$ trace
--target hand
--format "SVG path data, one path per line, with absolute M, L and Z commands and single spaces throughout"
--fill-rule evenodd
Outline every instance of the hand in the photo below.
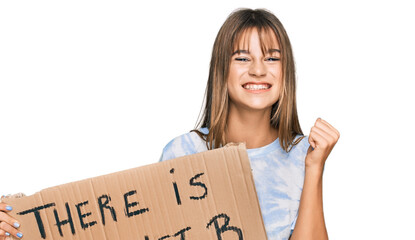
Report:
M 310 145 L 309 149 L 308 149 L 305 162 L 306 168 L 315 168 L 323 170 L 325 162 L 333 148 L 337 142 L 341 134 L 333 127 L 329 123 L 325 121 L 320 118 L 318 118 L 315 123 L 310 132 L 309 138 L 308 138 Z
M 19 239 L 23 237 L 22 233 L 17 228 L 21 226 L 20 225 L 17 220 L 14 219 L 9 216 L 8 213 L 9 212 L 13 210 L 12 207 L 5 203 L 1 201 L 0 202 L 0 240 L 4 240 L 11 239 L 10 236 L 12 235 L 18 238 Z M 3 196 L 2 199 L 0 200 L 3 200 Z

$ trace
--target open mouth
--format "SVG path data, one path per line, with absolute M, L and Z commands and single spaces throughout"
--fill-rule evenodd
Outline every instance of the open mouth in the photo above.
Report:
M 265 90 L 271 88 L 271 85 L 266 83 L 247 83 L 242 85 L 243 88 L 249 90 Z

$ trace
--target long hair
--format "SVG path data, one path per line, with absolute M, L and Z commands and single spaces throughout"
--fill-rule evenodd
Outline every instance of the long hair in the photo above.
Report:
M 208 80 L 205 94 L 203 115 L 197 124 L 196 129 L 192 130 L 205 140 L 208 149 L 217 148 L 226 145 L 226 139 L 225 132 L 227 124 L 229 105 L 229 99 L 227 85 L 227 81 L 231 57 L 234 48 L 239 41 L 244 32 L 253 28 L 257 28 L 260 38 L 262 52 L 266 49 L 263 32 L 267 33 L 271 31 L 275 33 L 281 49 L 282 79 L 282 85 L 279 100 L 272 105 L 270 120 L 271 126 L 277 128 L 280 145 L 288 153 L 292 146 L 298 143 L 303 138 L 300 138 L 293 142 L 297 134 L 303 135 L 298 119 L 296 103 L 296 91 L 295 86 L 296 80 L 294 59 L 290 42 L 287 34 L 283 26 L 276 16 L 267 10 L 263 9 L 249 9 L 243 8 L 235 11 L 230 14 L 220 29 L 218 33 L 213 47 Z M 209 131 L 208 134 L 204 134 L 197 130 L 200 127 L 207 127 Z

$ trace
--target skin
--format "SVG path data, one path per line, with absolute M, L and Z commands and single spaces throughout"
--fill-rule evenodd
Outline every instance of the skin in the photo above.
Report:
M 247 148 L 256 148 L 267 145 L 275 140 L 278 137 L 277 130 L 270 125 L 270 119 L 271 107 L 279 98 L 282 79 L 282 68 L 280 58 L 280 53 L 277 51 L 269 52 L 264 56 L 262 53 L 258 33 L 255 28 L 246 36 L 242 35 L 241 39 L 247 39 L 249 43 L 249 49 L 247 44 L 240 43 L 236 52 L 231 59 L 228 79 L 227 84 L 230 100 L 228 117 L 227 142 L 246 142 Z M 247 83 L 256 84 L 268 84 L 272 85 L 269 90 L 262 92 L 252 92 L 242 87 Z M 280 49 L 278 42 L 274 34 L 272 37 L 271 49 Z
M 307 153 L 305 161 L 305 179 L 302 194 L 300 200 L 299 213 L 295 228 L 291 237 L 290 240 L 307 239 L 328 239 L 328 236 L 324 219 L 322 194 L 322 178 L 325 162 L 340 136 L 339 132 L 325 120 L 318 118 L 315 123 L 310 132 L 309 139 L 310 146 Z
M 19 239 L 17 236 L 18 233 L 21 233 L 18 229 L 13 226 L 16 223 L 18 223 L 18 221 L 10 217 L 7 213 L 11 211 L 6 208 L 10 206 L 5 203 L 1 202 L 0 205 L 0 240 L 4 240 L 7 239 L 7 233 L 14 236 Z
M 232 56 L 227 84 L 230 100 L 227 135 L 227 142 L 246 142 L 247 148 L 256 148 L 264 146 L 274 141 L 278 136 L 278 132 L 270 124 L 270 114 L 272 104 L 278 101 L 281 83 L 281 65 L 280 61 L 271 60 L 270 57 L 280 58 L 278 52 L 269 53 L 264 56 L 261 50 L 258 33 L 254 28 L 247 37 L 242 35 L 241 39 L 249 39 L 249 48 L 240 44 L 239 49 L 245 50 Z M 296 240 L 316 239 L 321 240 L 328 239 L 324 218 L 322 195 L 322 177 L 325 162 L 340 136 L 339 132 L 325 120 L 318 118 L 311 129 L 308 140 L 310 144 L 305 161 L 305 179 L 299 207 L 299 212 L 295 228 L 290 239 Z M 252 93 L 241 87 L 247 82 L 266 82 L 272 84 L 270 91 L 259 93 Z M 268 46 L 273 49 L 280 49 L 276 37 L 272 35 L 272 41 Z
M 271 106 L 279 99 L 281 87 L 281 76 L 282 71 L 279 52 L 274 50 L 262 55 L 257 29 L 253 29 L 240 39 L 248 39 L 249 47 L 240 43 L 235 54 L 232 56 L 229 75 L 227 84 L 230 100 L 227 129 L 227 142 L 245 142 L 248 148 L 257 148 L 270 144 L 279 136 L 277 130 L 271 126 L 270 121 Z M 298 217 L 294 231 L 290 240 L 305 240 L 312 239 L 321 240 L 328 239 L 324 218 L 322 195 L 322 177 L 325 162 L 340 136 L 339 132 L 326 121 L 318 118 L 311 129 L 308 140 L 311 146 L 308 150 L 305 161 L 305 177 L 303 189 L 300 201 Z M 0 203 L 0 240 L 6 239 L 5 231 L 17 237 L 18 229 L 12 226 L 17 221 L 9 216 L 6 203 Z M 270 89 L 265 91 L 250 91 L 243 88 L 246 83 L 254 84 L 259 83 L 272 85 Z M 277 39 L 273 34 L 268 45 L 272 49 L 280 49 Z

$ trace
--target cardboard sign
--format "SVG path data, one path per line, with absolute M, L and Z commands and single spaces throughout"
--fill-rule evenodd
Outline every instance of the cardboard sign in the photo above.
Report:
M 33 195 L 17 199 L 6 199 L 13 208 L 10 214 L 21 222 L 20 230 L 24 233 L 24 239 L 36 240 L 47 239 L 77 239 L 81 240 L 92 239 L 102 240 L 106 239 L 139 240 L 202 240 L 206 239 L 217 240 L 258 240 L 267 239 L 263 223 L 247 153 L 244 144 L 239 144 L 170 160 L 137 168 L 45 189 Z

